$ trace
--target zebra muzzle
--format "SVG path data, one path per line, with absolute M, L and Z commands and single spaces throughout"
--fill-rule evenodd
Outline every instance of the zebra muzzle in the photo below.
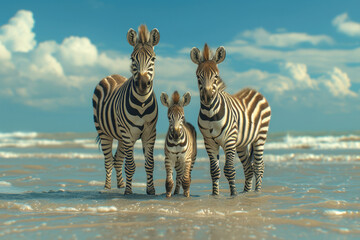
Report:
M 151 83 L 151 82 L 146 73 L 145 74 L 141 74 L 141 72 L 138 76 L 137 82 L 136 86 L 137 84 L 140 93 L 145 93 L 148 87 L 150 87 Z

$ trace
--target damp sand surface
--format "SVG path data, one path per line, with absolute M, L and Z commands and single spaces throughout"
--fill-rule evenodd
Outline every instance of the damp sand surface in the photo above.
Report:
M 124 196 L 124 189 L 116 189 L 115 176 L 113 176 L 113 190 L 103 190 L 105 174 L 103 158 L 95 145 L 92 134 L 69 134 L 10 133 L 0 138 L 0 239 L 295 239 L 360 239 L 360 148 L 357 149 L 360 139 L 350 134 L 330 136 L 274 136 L 269 142 L 269 148 L 265 153 L 265 173 L 262 192 L 241 193 L 244 177 L 241 164 L 236 162 L 238 195 L 230 198 L 227 180 L 222 174 L 220 184 L 220 196 L 211 196 L 211 180 L 209 172 L 209 164 L 205 151 L 200 144 L 198 157 L 193 170 L 189 199 L 179 195 L 166 199 L 165 194 L 165 172 L 161 137 L 155 151 L 155 170 L 154 175 L 156 196 L 146 196 L 146 180 L 141 145 L 135 148 L 135 161 L 137 166 L 133 182 L 133 195 Z M 223 156 L 219 161 L 222 169 L 224 162 Z

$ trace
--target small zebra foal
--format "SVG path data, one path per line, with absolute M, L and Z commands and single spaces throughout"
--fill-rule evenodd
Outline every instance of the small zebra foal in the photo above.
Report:
M 171 198 L 171 192 L 174 184 L 173 179 L 173 169 L 175 166 L 176 174 L 176 185 L 174 195 L 179 193 L 181 183 L 184 191 L 184 196 L 189 197 L 191 177 L 191 171 L 193 167 L 197 153 L 196 138 L 196 132 L 194 127 L 189 123 L 185 121 L 184 112 L 184 106 L 186 106 L 190 103 L 191 97 L 190 93 L 188 92 L 180 99 L 179 92 L 175 91 L 170 100 L 166 93 L 162 93 L 160 98 L 163 105 L 168 107 L 169 128 L 167 134 L 165 144 L 165 165 L 167 174 L 166 181 L 166 196 Z

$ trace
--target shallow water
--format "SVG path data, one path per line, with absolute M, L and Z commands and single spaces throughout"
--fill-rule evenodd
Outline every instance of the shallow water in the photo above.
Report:
M 222 174 L 220 184 L 220 196 L 211 196 L 211 184 L 208 159 L 200 141 L 198 157 L 192 173 L 192 181 L 190 190 L 191 198 L 185 198 L 181 195 L 166 199 L 165 194 L 165 172 L 163 160 L 162 140 L 158 139 L 155 154 L 155 178 L 156 196 L 146 196 L 146 191 L 144 163 L 140 147 L 136 147 L 135 158 L 137 166 L 133 184 L 133 196 L 123 196 L 124 189 L 115 189 L 115 176 L 113 176 L 113 189 L 107 191 L 103 189 L 105 177 L 104 164 L 101 154 L 94 143 L 92 134 L 68 134 L 8 133 L 0 136 L 0 238 L 9 239 L 149 239 L 157 238 L 190 239 L 288 239 L 294 238 L 317 239 L 359 239 L 360 233 L 360 139 L 357 135 L 311 136 L 290 137 L 286 135 L 274 137 L 265 153 L 265 173 L 262 193 L 241 193 L 244 178 L 241 163 L 236 163 L 238 196 L 230 198 L 227 180 Z M 225 163 L 222 157 L 221 166 Z

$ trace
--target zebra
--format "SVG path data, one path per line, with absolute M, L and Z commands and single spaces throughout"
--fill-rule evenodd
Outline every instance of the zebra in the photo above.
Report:
M 200 97 L 200 110 L 198 118 L 198 125 L 204 139 L 204 144 L 210 160 L 210 169 L 213 187 L 212 194 L 219 195 L 219 180 L 220 176 L 219 159 L 219 146 L 223 148 L 225 155 L 225 159 L 224 174 L 228 181 L 231 195 L 236 195 L 234 160 L 236 154 L 237 154 L 243 166 L 245 178 L 244 192 L 250 191 L 252 186 L 252 180 L 254 173 L 256 181 L 255 190 L 260 192 L 264 170 L 263 153 L 271 116 L 271 110 L 268 102 L 265 97 L 255 90 L 246 88 L 233 95 L 225 92 L 225 84 L 219 75 L 218 64 L 225 60 L 226 52 L 223 46 L 218 48 L 213 56 L 207 44 L 205 44 L 202 55 L 199 49 L 195 47 L 191 49 L 190 56 L 192 61 L 198 65 L 196 72 Z
M 190 103 L 191 97 L 189 92 L 185 93 L 181 100 L 179 93 L 175 91 L 170 100 L 166 93 L 162 93 L 160 99 L 162 104 L 168 108 L 169 128 L 167 132 L 164 151 L 165 153 L 165 166 L 167 175 L 166 180 L 166 197 L 171 197 L 171 192 L 174 184 L 173 179 L 173 169 L 175 166 L 176 174 L 176 186 L 173 194 L 178 194 L 180 189 L 180 185 L 182 185 L 184 192 L 184 196 L 189 197 L 191 177 L 191 171 L 195 162 L 197 152 L 196 139 L 196 132 L 194 126 L 185 121 L 184 111 L 184 107 Z
M 125 157 L 126 188 L 124 194 L 132 194 L 132 178 L 136 168 L 133 155 L 134 145 L 137 140 L 141 138 L 143 147 L 143 151 L 145 158 L 145 169 L 147 176 L 147 186 L 146 190 L 148 195 L 155 195 L 155 190 L 153 180 L 154 161 L 153 156 L 153 152 L 156 136 L 156 126 L 158 115 L 158 107 L 155 95 L 153 89 L 154 69 L 155 57 L 154 46 L 158 44 L 160 38 L 159 31 L 155 28 L 150 33 L 145 25 L 141 25 L 138 30 L 139 36 L 134 29 L 129 29 L 127 36 L 127 40 L 130 45 L 134 47 L 131 57 L 131 70 L 132 76 L 128 79 L 117 74 L 106 77 L 102 79 L 95 89 L 93 97 L 94 122 L 98 135 L 98 139 L 105 158 L 105 166 L 106 174 L 105 189 L 111 189 L 111 177 L 113 166 L 116 170 L 117 182 L 117 187 L 121 188 L 125 186 L 122 175 L 122 167 Z M 118 140 L 118 144 L 115 156 L 113 156 L 112 149 L 112 144 L 114 139 Z

